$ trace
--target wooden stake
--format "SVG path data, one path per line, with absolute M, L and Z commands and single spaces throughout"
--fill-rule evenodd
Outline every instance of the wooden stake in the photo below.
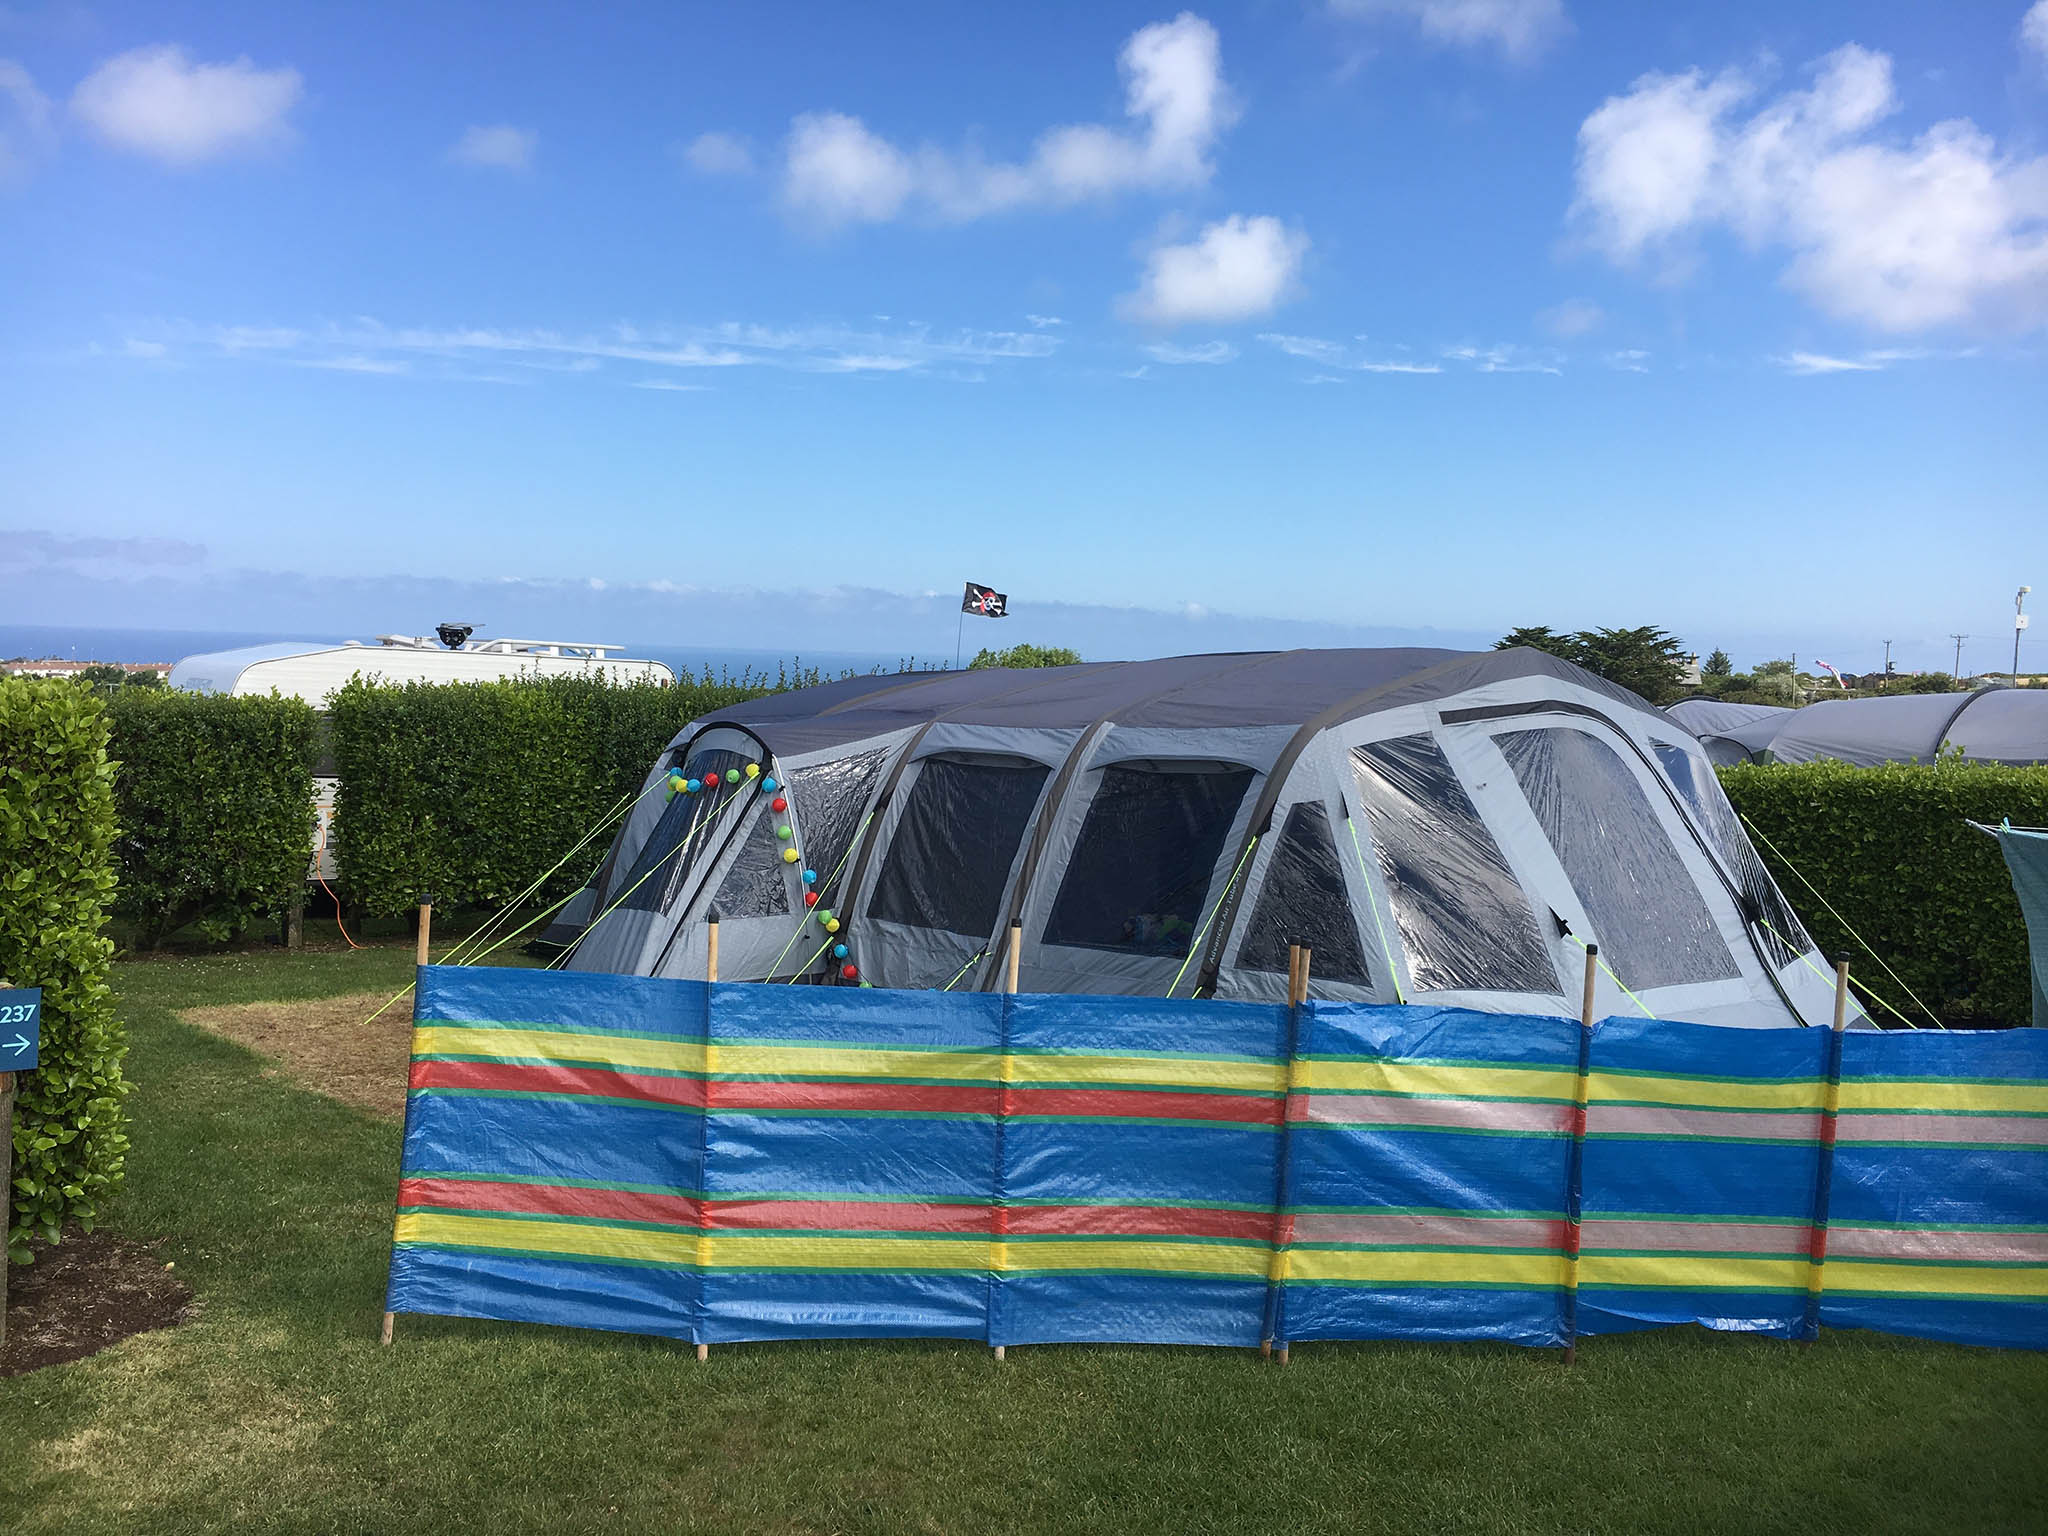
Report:
M 420 966 L 429 965 L 429 959 L 432 901 L 425 901 L 420 904 L 418 911 L 418 923 L 416 945 L 416 963 Z
M 1566 1366 L 1575 1365 L 1577 1336 L 1576 1317 L 1579 1257 L 1581 1246 L 1581 1207 L 1583 1180 L 1583 1159 L 1589 1091 L 1590 1048 L 1593 1030 L 1598 959 L 1598 944 L 1586 944 L 1576 1075 L 1567 1171 L 1564 1294 L 1566 1344 L 1562 1355 Z
M 380 1345 L 389 1347 L 392 1343 L 394 1327 L 395 1314 L 387 1310 L 383 1315 L 380 1333 Z
M 1007 972 L 1006 991 L 1014 995 L 1018 989 L 1019 969 L 1021 957 L 1022 925 L 1021 918 L 1011 921 L 1007 962 Z
M 715 908 L 708 914 L 707 935 L 707 983 L 715 984 L 718 980 L 720 943 L 720 917 Z M 708 1069 L 705 1086 L 707 1114 L 703 1117 L 704 1133 L 708 1137 L 708 1116 L 711 1087 Z M 708 1344 L 700 1342 L 695 1347 L 696 1358 L 700 1363 L 708 1359 Z M 699 1262 L 701 1267 L 704 1257 L 704 1237 L 700 1232 L 699 1245 Z M 710 1064 L 709 1058 L 710 1048 L 707 1044 L 707 1068 Z
M 714 911 L 710 916 L 707 927 L 707 981 L 713 983 L 718 982 L 720 933 L 720 919 Z
M 1291 1224 L 1284 1213 L 1286 1132 L 1292 1099 L 1298 1088 L 1299 1055 L 1296 1040 L 1297 1024 L 1291 1013 L 1305 1001 L 1312 951 L 1297 940 L 1289 939 L 1287 1002 L 1290 1012 L 1286 1085 L 1282 1106 L 1282 1134 L 1276 1178 L 1275 1202 L 1268 1276 L 1268 1310 L 1265 1335 L 1260 1344 L 1261 1357 L 1286 1367 L 1290 1358 L 1289 1344 L 1273 1337 L 1279 1326 L 1282 1289 L 1286 1278 L 1286 1248 L 1292 1237 Z
M 701 1362 L 708 1359 L 708 1344 L 702 1343 L 698 1343 L 695 1347 L 695 1351 L 696 1359 Z
M 1849 957 L 1840 955 L 1835 962 L 1836 987 L 1833 1019 L 1826 1060 L 1826 1078 L 1820 1119 L 1818 1159 L 1813 1216 L 1810 1226 L 1806 1309 L 1800 1343 L 1811 1345 L 1817 1338 L 1829 1233 L 1829 1212 L 1838 1123 L 1842 1051 L 1849 997 Z
M 1018 990 L 1022 935 L 1022 919 L 1014 919 L 1010 926 L 1006 966 L 1005 993 L 1014 996 Z M 1006 1210 L 1000 1203 L 995 1211 L 997 1238 L 999 1242 L 1007 1231 Z M 999 1122 L 1002 1114 L 1007 1114 L 1007 1089 L 999 1083 Z M 993 1345 L 994 1358 L 999 1364 L 1006 1360 L 1006 1345 Z

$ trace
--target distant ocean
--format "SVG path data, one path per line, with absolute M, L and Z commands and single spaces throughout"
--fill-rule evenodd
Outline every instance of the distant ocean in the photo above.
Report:
M 173 663 L 189 655 L 285 641 L 337 644 L 348 638 L 373 639 L 368 633 L 355 637 L 263 631 L 199 631 L 0 625 L 0 660 L 47 657 L 106 662 Z M 698 676 L 708 667 L 714 675 L 749 673 L 774 679 L 780 669 L 815 668 L 829 676 L 845 672 L 895 671 L 905 661 L 917 666 L 949 665 L 952 658 L 842 651 L 788 652 L 692 646 L 664 642 L 623 645 L 624 656 L 661 661 L 679 675 Z

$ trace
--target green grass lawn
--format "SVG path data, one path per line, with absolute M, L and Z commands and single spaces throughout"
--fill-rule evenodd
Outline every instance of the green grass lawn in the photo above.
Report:
M 1834 1334 L 1811 1347 L 1682 1331 L 1589 1341 L 1569 1372 L 1554 1354 L 1486 1347 L 1305 1346 L 1284 1372 L 1239 1351 L 1080 1347 L 1017 1348 L 1004 1365 L 965 1343 L 782 1344 L 719 1348 L 701 1365 L 686 1345 L 622 1336 L 402 1316 L 395 1348 L 377 1347 L 400 1129 L 263 1073 L 257 1056 L 179 1022 L 180 1006 L 329 996 L 404 985 L 409 949 L 160 959 L 117 968 L 130 1028 L 134 1151 L 113 1226 L 165 1244 L 201 1306 L 189 1326 L 136 1338 L 86 1361 L 0 1382 L 0 1529 L 7 1532 L 579 1530 L 761 1532 L 1318 1531 L 2037 1531 L 2048 1529 L 2048 1358 Z

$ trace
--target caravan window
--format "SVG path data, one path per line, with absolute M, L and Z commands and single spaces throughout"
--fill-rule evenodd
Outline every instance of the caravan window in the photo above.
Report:
M 1465 990 L 1556 993 L 1559 984 L 1533 913 L 1519 883 L 1452 768 L 1431 736 L 1417 735 L 1368 744 L 1353 751 L 1353 775 L 1414 987 L 1418 991 Z
M 932 758 L 921 763 L 903 813 L 896 826 L 868 913 L 869 917 L 984 939 L 994 931 L 1011 867 L 1050 769 L 1039 763 L 998 763 Z
M 1815 946 L 1775 885 L 1755 848 L 1740 829 L 1737 815 L 1709 765 L 1681 746 L 1653 742 L 1654 753 L 1742 891 L 1746 918 L 1761 930 L 1757 936 L 1780 967 Z
M 842 759 L 814 764 L 788 773 L 787 792 L 797 816 L 804 861 L 819 874 L 818 892 L 822 901 L 842 894 L 838 887 L 845 874 L 849 854 L 863 826 L 867 803 L 889 754 L 885 748 Z
M 1045 943 L 1175 958 L 1187 955 L 1203 915 L 1203 903 L 1227 833 L 1255 774 L 1240 768 L 1186 769 L 1107 767 L 1085 818 L 1043 937 Z
M 1740 974 L 1700 893 L 1635 776 L 1614 749 L 1583 730 L 1561 727 L 1503 733 L 1496 739 L 1594 927 L 1603 957 L 1625 984 L 1638 989 L 1736 978 Z
M 786 870 L 781 851 L 788 845 L 776 836 L 776 826 L 782 821 L 763 803 L 736 858 L 712 903 L 723 919 L 785 915 L 790 911 Z
M 1280 974 L 1286 973 L 1290 939 L 1310 946 L 1310 977 L 1368 987 L 1372 984 L 1361 951 L 1337 849 L 1332 840 L 1326 811 L 1320 802 L 1301 802 L 1289 810 L 1267 870 L 1248 933 L 1237 961 L 1240 968 Z
M 725 814 L 747 786 L 738 789 L 696 794 L 673 794 L 662 815 L 620 887 L 619 903 L 630 909 L 668 911 L 698 861 L 716 855 L 733 821 Z M 749 760 L 736 751 L 716 749 L 695 753 L 683 767 L 686 776 L 706 780 L 741 766 Z

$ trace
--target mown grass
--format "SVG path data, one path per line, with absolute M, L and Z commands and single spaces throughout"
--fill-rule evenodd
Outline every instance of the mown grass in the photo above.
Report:
M 10 1532 L 583 1530 L 736 1532 L 1365 1531 L 1519 1532 L 2012 1531 L 2048 1529 L 2048 1359 L 1837 1334 L 1810 1348 L 1682 1331 L 1593 1341 L 1568 1372 L 1553 1355 L 1498 1348 L 1307 1346 L 1283 1372 L 1238 1351 L 1020 1348 L 1002 1366 L 971 1345 L 854 1343 L 720 1348 L 700 1365 L 686 1346 L 623 1336 L 404 1317 L 395 1348 L 377 1347 L 399 1128 L 267 1075 L 250 1052 L 181 1023 L 173 1010 L 191 1005 L 318 997 L 404 985 L 410 952 L 384 947 L 359 952 L 163 959 L 118 968 L 131 1033 L 135 1154 L 115 1225 L 138 1236 L 159 1236 L 201 1301 L 198 1320 L 178 1330 L 139 1337 L 88 1361 L 0 1383 L 0 1528 Z

